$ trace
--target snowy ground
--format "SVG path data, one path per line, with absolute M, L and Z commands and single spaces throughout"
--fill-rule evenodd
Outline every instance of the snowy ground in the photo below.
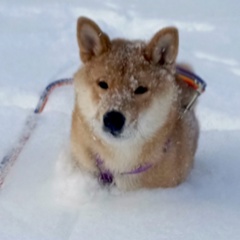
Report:
M 72 239 L 176 239 L 180 240 L 205 239 L 238 239 L 240 235 L 240 150 L 239 146 L 240 138 L 240 47 L 239 14 L 240 4 L 238 0 L 228 1 L 224 0 L 200 1 L 183 0 L 175 1 L 120 1 L 74 0 L 70 1 L 58 0 L 42 1 L 18 0 L 1 0 L 0 7 L 0 160 L 11 149 L 20 134 L 26 119 L 37 103 L 40 93 L 47 84 L 55 79 L 71 76 L 80 64 L 75 36 L 76 17 L 83 15 L 93 18 L 111 37 L 122 36 L 134 39 L 138 38 L 147 39 L 163 26 L 174 25 L 180 29 L 180 48 L 179 61 L 187 61 L 192 63 L 197 73 L 208 82 L 207 92 L 200 99 L 198 111 L 202 129 L 195 167 L 187 182 L 174 189 L 143 190 L 125 194 L 109 193 L 88 184 L 87 179 L 83 179 L 89 188 L 84 189 L 83 195 L 88 197 L 73 207 L 62 205 L 51 190 L 54 168 L 62 149 L 67 144 L 73 99 L 72 87 L 65 87 L 58 90 L 52 95 L 44 113 L 40 116 L 37 127 L 7 178 L 4 187 L 0 191 L 0 239 Z

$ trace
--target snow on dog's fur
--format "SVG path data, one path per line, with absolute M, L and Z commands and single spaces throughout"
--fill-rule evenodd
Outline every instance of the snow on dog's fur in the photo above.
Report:
M 98 156 L 103 162 L 105 169 L 110 171 L 114 177 L 114 182 L 119 189 L 130 190 L 145 187 L 171 187 L 183 182 L 192 166 L 198 138 L 198 124 L 193 110 L 189 111 L 183 118 L 179 117 L 182 111 L 182 107 L 189 91 L 186 87 L 179 83 L 175 74 L 175 62 L 178 51 L 178 30 L 173 27 L 163 29 L 156 33 L 148 43 L 141 41 L 132 41 L 121 39 L 110 40 L 108 36 L 92 20 L 82 17 L 77 22 L 77 38 L 80 50 L 80 55 L 83 65 L 74 76 L 75 94 L 75 104 L 72 116 L 71 139 L 71 157 L 76 169 L 87 172 L 96 177 L 100 174 L 96 162 Z M 150 163 L 152 167 L 144 172 L 136 174 L 121 174 L 135 169 Z

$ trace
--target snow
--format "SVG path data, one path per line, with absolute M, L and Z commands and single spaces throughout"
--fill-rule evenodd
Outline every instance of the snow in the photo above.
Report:
M 207 90 L 201 98 L 197 109 L 202 131 L 194 169 L 186 182 L 176 188 L 168 189 L 143 190 L 127 193 L 121 193 L 114 190 L 101 189 L 94 181 L 86 176 L 72 176 L 68 183 L 58 181 L 65 185 L 67 191 L 57 194 L 54 183 L 57 162 L 63 155 L 68 142 L 73 100 L 73 91 L 71 87 L 64 87 L 55 91 L 52 95 L 44 112 L 39 117 L 36 129 L 7 177 L 4 187 L 0 191 L 0 240 L 12 239 L 120 239 L 205 239 L 237 239 L 240 234 L 240 163 L 239 159 L 240 125 L 240 103 L 239 98 L 240 76 L 240 33 L 238 29 L 240 2 L 236 0 L 230 2 L 225 0 L 199 1 L 182 0 L 176 1 L 127 1 L 65 0 L 35 1 L 0 0 L 0 66 L 0 160 L 13 147 L 22 131 L 25 121 L 36 105 L 40 94 L 44 87 L 55 79 L 72 76 L 80 64 L 75 34 L 77 16 L 83 15 L 93 18 L 112 37 L 120 36 L 135 39 L 148 39 L 163 26 L 176 25 L 180 31 L 180 49 L 178 61 L 191 62 L 197 73 L 208 82 Z M 70 194 L 69 200 L 65 195 Z

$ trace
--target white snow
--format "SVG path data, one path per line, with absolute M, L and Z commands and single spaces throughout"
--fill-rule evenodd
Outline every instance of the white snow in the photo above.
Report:
M 91 178 L 84 176 L 73 176 L 67 183 L 58 181 L 66 187 L 66 192 L 55 193 L 56 187 L 53 183 L 57 160 L 63 155 L 68 143 L 73 97 L 72 87 L 64 87 L 55 91 L 52 95 L 44 112 L 39 117 L 37 127 L 10 172 L 0 193 L 0 240 L 27 239 L 71 239 L 168 239 L 188 240 L 196 239 L 213 240 L 239 239 L 240 233 L 240 115 L 240 57 L 239 52 L 240 46 L 239 15 L 240 1 L 215 0 L 209 1 L 174 0 L 166 1 L 162 0 L 136 1 L 58 0 L 42 1 L 18 0 L 1 0 L 0 7 L 0 160 L 13 147 L 22 131 L 26 119 L 36 106 L 40 93 L 46 85 L 56 79 L 71 76 L 80 64 L 75 32 L 77 17 L 83 15 L 93 18 L 112 37 L 125 37 L 133 39 L 148 39 L 161 28 L 168 25 L 176 25 L 180 31 L 180 50 L 178 61 L 191 62 L 197 73 L 209 83 L 206 92 L 199 100 L 198 113 L 202 128 L 199 147 L 194 168 L 186 182 L 176 188 L 169 189 L 141 190 L 136 192 L 122 193 L 101 189 Z M 70 193 L 70 199 L 66 198 L 66 193 Z

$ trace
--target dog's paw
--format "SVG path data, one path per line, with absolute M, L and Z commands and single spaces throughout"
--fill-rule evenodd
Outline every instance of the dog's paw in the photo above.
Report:
M 58 160 L 56 164 L 55 173 L 54 183 L 53 185 L 54 197 L 57 202 L 62 205 L 62 204 L 71 207 L 76 207 L 88 202 L 92 199 L 95 194 L 101 190 L 99 185 L 97 181 L 94 177 L 87 173 L 82 171 L 74 166 L 71 160 L 71 156 L 69 148 L 65 148 L 60 154 Z

